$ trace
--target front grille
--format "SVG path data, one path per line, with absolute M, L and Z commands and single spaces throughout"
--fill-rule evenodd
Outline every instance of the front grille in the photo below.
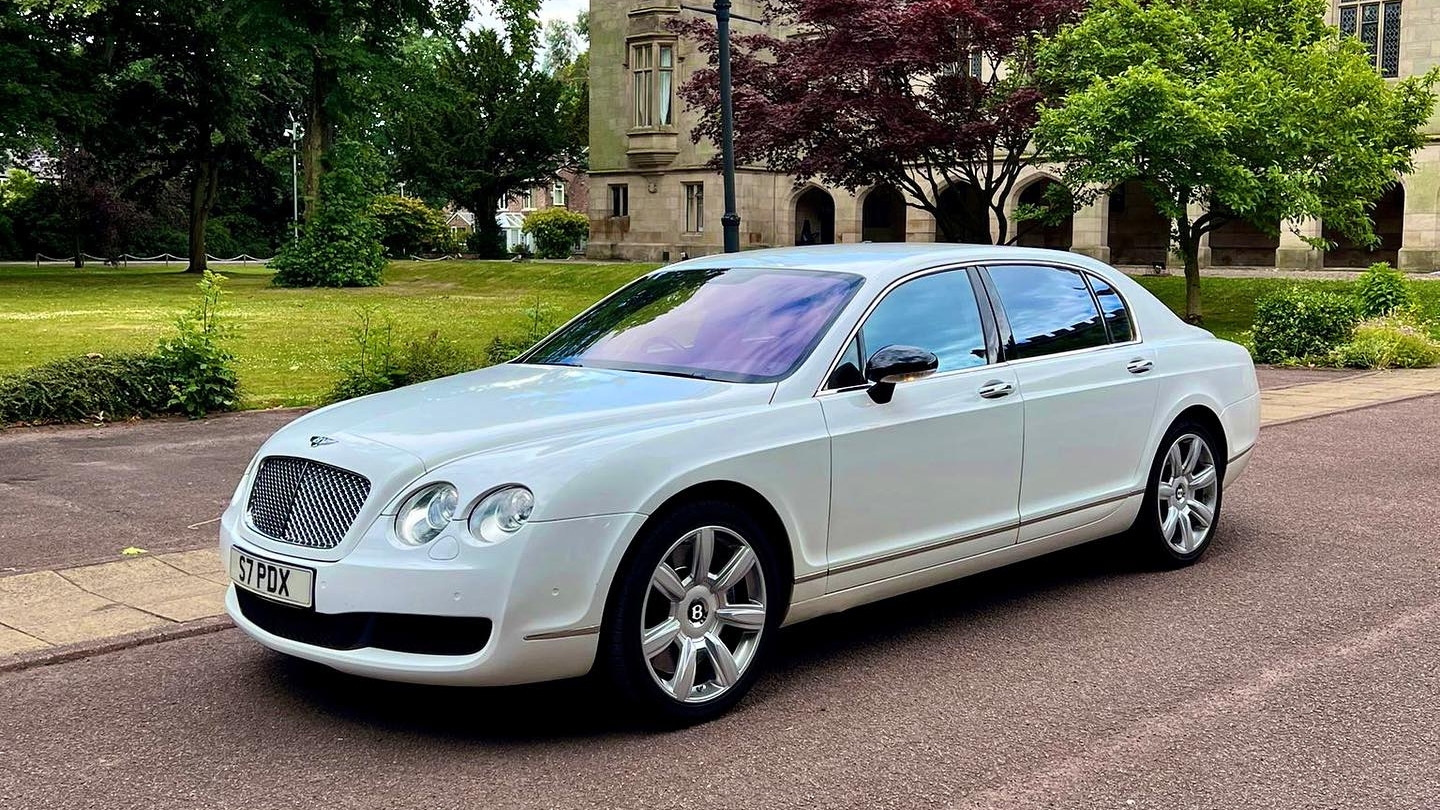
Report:
M 256 530 L 276 540 L 316 549 L 331 549 L 341 542 L 369 494 L 370 482 L 364 476 L 308 459 L 280 456 L 262 458 L 250 493 L 247 508 L 250 522 Z
M 320 614 L 311 609 L 297 608 L 267 600 L 242 589 L 236 589 L 237 602 L 244 617 L 271 634 L 309 645 L 338 650 L 373 648 L 398 652 L 438 655 L 470 655 L 484 648 L 491 634 L 492 625 L 489 619 L 361 612 L 334 614 Z

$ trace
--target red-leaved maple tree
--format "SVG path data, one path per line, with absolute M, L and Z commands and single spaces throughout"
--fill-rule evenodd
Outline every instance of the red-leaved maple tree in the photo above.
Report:
M 732 38 L 732 78 L 737 160 L 851 190 L 883 183 L 905 191 L 908 203 L 935 216 L 939 239 L 1003 244 L 1016 236 L 1004 209 L 1021 169 L 1032 159 L 1031 140 L 1043 94 L 1031 81 L 1031 51 L 1036 38 L 1078 18 L 1085 0 L 767 0 L 763 6 L 770 33 L 735 33 Z M 682 86 L 681 96 L 701 117 L 691 137 L 719 142 L 719 99 L 714 26 L 708 20 L 691 18 L 675 24 L 678 31 L 697 42 L 711 60 Z M 998 232 L 991 233 L 990 213 L 998 217 Z

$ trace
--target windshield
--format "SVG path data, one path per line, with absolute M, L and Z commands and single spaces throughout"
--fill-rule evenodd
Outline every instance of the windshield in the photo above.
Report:
M 663 271 L 646 276 L 604 300 L 516 361 L 524 363 L 592 367 L 676 375 L 734 382 L 774 382 L 787 376 L 804 360 L 835 317 L 862 283 L 862 277 L 844 273 L 794 270 L 697 268 Z

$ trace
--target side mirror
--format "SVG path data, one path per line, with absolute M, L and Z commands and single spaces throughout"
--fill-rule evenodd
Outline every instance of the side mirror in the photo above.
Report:
M 939 362 L 935 354 L 913 346 L 891 345 L 877 350 L 866 363 L 865 376 L 873 385 L 867 390 L 872 400 L 881 404 L 888 403 L 893 395 L 894 386 L 898 383 L 916 380 L 929 376 L 938 370 Z

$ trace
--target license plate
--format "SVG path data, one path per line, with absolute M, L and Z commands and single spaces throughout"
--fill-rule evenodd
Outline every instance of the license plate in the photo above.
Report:
M 279 563 L 255 557 L 232 547 L 230 562 L 230 576 L 236 585 L 266 598 L 292 605 L 309 608 L 313 605 L 314 570 Z

